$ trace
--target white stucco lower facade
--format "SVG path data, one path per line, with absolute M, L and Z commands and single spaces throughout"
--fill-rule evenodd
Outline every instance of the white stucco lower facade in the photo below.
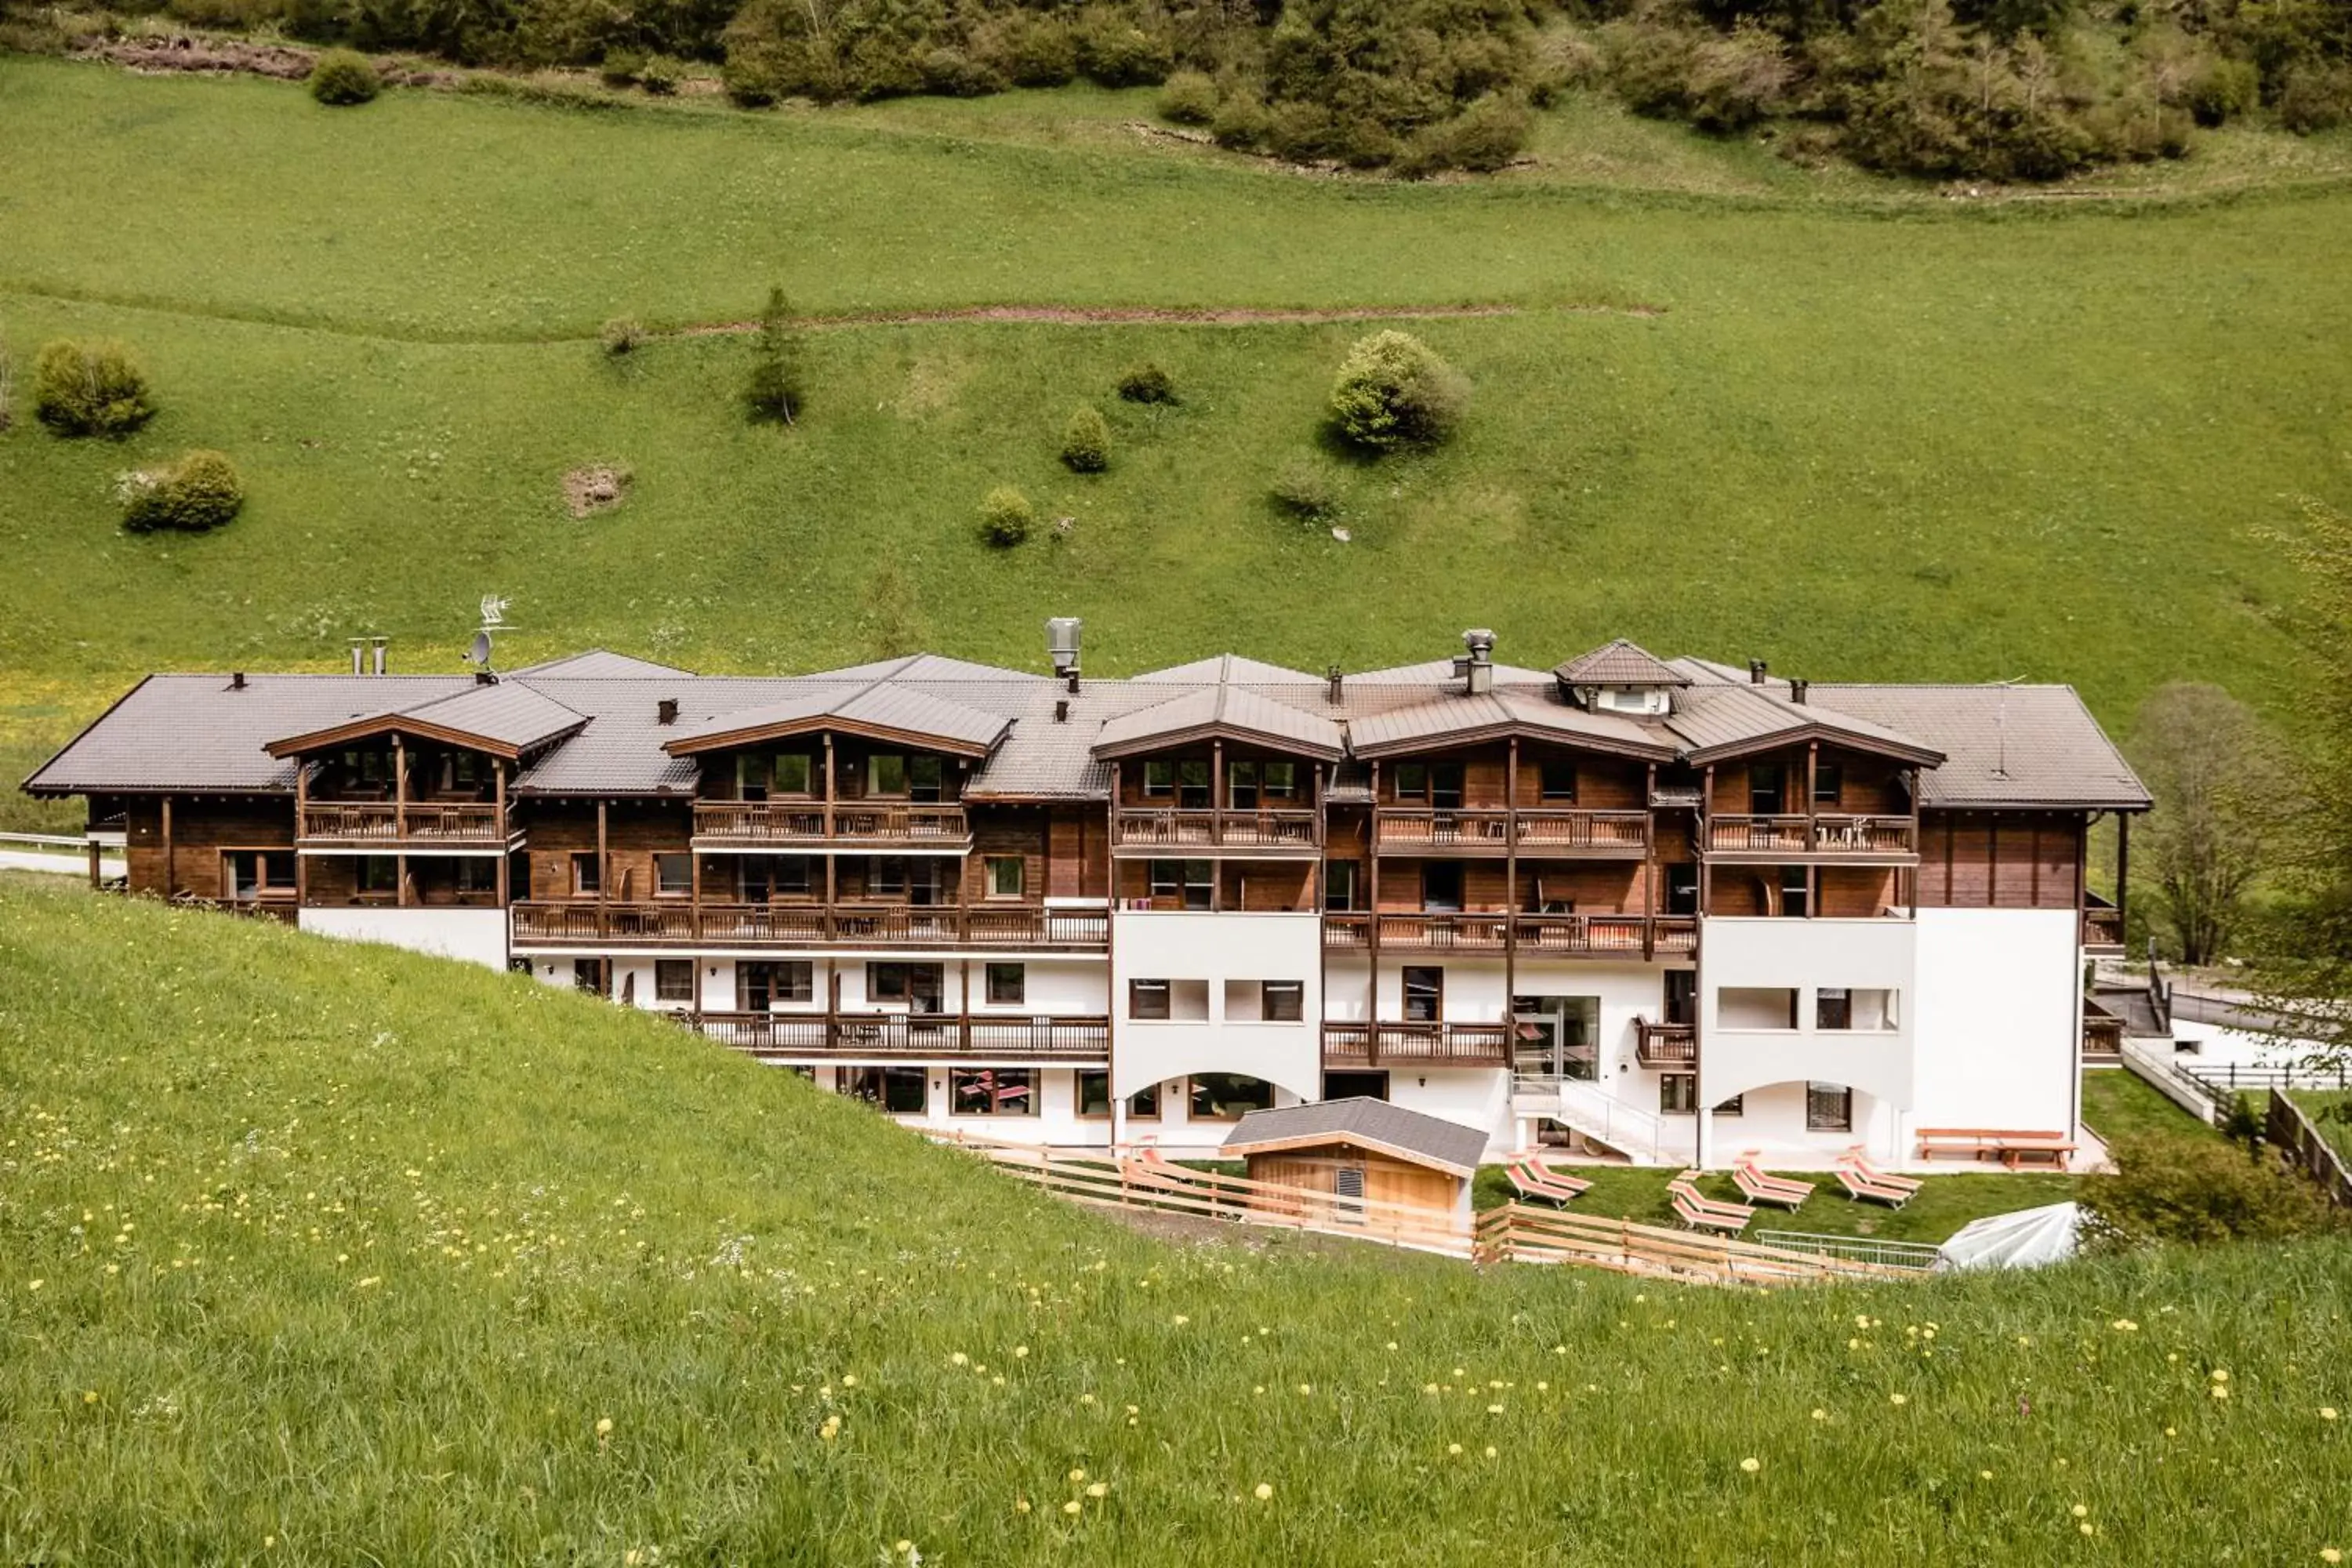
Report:
M 1911 1128 L 1976 1128 L 2061 1132 L 2073 1137 L 2078 1123 L 2083 960 L 2076 914 L 2067 910 L 1925 909 L 1918 911 L 1916 1089 Z
M 1122 1100 L 1146 1086 L 1200 1073 L 1227 1073 L 1256 1078 L 1307 1100 L 1321 1095 L 1321 921 L 1318 913 L 1116 911 L 1112 915 L 1111 1008 L 1113 1091 Z M 1295 1019 L 1267 1019 L 1257 999 L 1267 982 L 1301 986 L 1299 1014 Z M 1173 990 L 1169 1018 L 1136 1017 L 1137 982 L 1168 982 Z
M 340 939 L 375 942 L 503 970 L 508 963 L 508 914 L 501 909 L 368 907 L 344 908 L 304 907 L 298 911 L 299 929 Z

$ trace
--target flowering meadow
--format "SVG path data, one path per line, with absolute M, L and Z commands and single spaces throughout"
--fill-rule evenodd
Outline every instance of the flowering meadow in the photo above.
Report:
M 2122 1258 L 2014 1277 L 1749 1293 L 1509 1264 L 1491 1268 L 1265 1232 L 1181 1246 L 1075 1209 L 666 1024 L 514 977 L 205 913 L 33 887 L 0 879 L 0 1562 L 16 1563 L 2337 1563 L 2352 1544 L 2352 1248 L 2340 1242 Z

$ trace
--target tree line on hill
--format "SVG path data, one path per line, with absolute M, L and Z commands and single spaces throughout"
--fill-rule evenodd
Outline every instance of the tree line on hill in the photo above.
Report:
M 2184 154 L 2197 128 L 2258 113 L 2299 132 L 2352 122 L 2352 5 L 2337 0 L 163 0 L 169 13 L 198 26 L 274 26 L 308 41 L 432 53 L 477 66 L 602 66 L 612 81 L 674 89 L 679 59 L 715 65 L 739 103 L 978 94 L 1086 79 L 1112 87 L 1163 83 L 1168 117 L 1206 127 L 1224 145 L 1412 174 L 1502 167 L 1525 147 L 1536 110 L 1571 87 L 1605 89 L 1642 114 L 1680 120 L 1716 134 L 1765 133 L 1800 161 L 1838 153 L 1887 173 L 1945 178 L 2038 181 L 2117 161 Z M 32 0 L 0 0 L 26 16 Z

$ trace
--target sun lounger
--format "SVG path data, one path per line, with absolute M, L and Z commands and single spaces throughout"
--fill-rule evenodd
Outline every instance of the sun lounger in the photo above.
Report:
M 1762 1170 L 1752 1153 L 1744 1156 L 1734 1165 L 1733 1181 L 1751 1205 L 1768 1204 L 1793 1210 L 1801 1206 L 1812 1194 L 1813 1184 L 1771 1175 Z
M 1668 1184 L 1670 1199 L 1675 1214 L 1687 1228 L 1712 1230 L 1737 1236 L 1754 1215 L 1754 1208 L 1747 1205 L 1721 1203 L 1700 1194 L 1694 1184 L 1696 1173 L 1687 1171 Z
M 1919 1180 L 1882 1169 L 1870 1160 L 1860 1145 L 1856 1145 L 1841 1157 L 1841 1164 L 1850 1167 L 1867 1181 L 1877 1185 L 1916 1194 L 1922 1184 Z
M 1564 1207 L 1589 1188 L 1590 1183 L 1550 1172 L 1530 1160 L 1512 1162 L 1506 1168 L 1507 1178 L 1517 1194 L 1524 1199 L 1547 1203 Z
M 1896 1208 L 1904 1206 L 1916 1193 L 1916 1186 L 1906 1188 L 1888 1185 L 1874 1181 L 1852 1164 L 1841 1164 L 1836 1171 L 1837 1177 L 1852 1199 L 1858 1201 L 1868 1199 Z

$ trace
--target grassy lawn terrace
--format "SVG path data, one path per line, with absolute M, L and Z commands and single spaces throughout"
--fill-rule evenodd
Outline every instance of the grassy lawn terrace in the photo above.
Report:
M 2064 1201 L 2074 1192 L 2075 1177 L 2052 1173 L 1987 1172 L 1927 1176 L 1920 1192 L 1900 1210 L 1849 1198 L 1832 1173 L 1818 1172 L 1774 1173 L 1814 1184 L 1814 1194 L 1795 1211 L 1760 1206 L 1746 1235 L 1773 1230 L 1937 1244 L 1975 1218 Z M 1665 1189 L 1677 1172 L 1667 1168 L 1576 1165 L 1573 1173 L 1592 1183 L 1591 1189 L 1569 1207 L 1571 1213 L 1620 1218 L 1671 1228 L 1680 1227 Z M 1500 1166 L 1481 1168 L 1474 1191 L 1474 1202 L 1481 1211 L 1511 1200 L 1513 1194 Z M 1704 1194 L 1727 1202 L 1744 1202 L 1727 1173 L 1704 1174 L 1696 1184 Z

